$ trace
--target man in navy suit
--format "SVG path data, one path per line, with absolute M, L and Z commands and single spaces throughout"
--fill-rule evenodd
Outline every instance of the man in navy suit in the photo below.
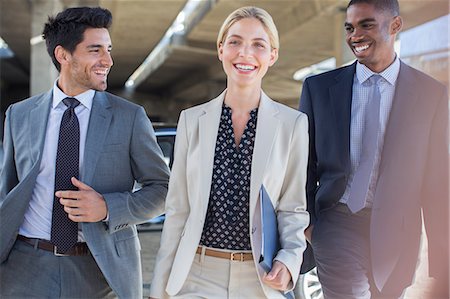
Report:
M 163 212 L 169 173 L 148 117 L 142 107 L 106 92 L 108 74 L 113 63 L 111 56 L 111 41 L 108 30 L 112 21 L 111 12 L 101 8 L 78 7 L 67 9 L 48 20 L 43 33 L 49 54 L 59 72 L 59 77 L 50 91 L 11 105 L 6 112 L 4 142 L 4 160 L 0 180 L 0 298 L 142 298 L 142 279 L 139 241 L 135 224 L 142 222 Z M 143 187 L 138 191 L 132 192 L 135 180 Z
M 444 86 L 428 76 L 404 64 L 397 56 L 394 50 L 395 37 L 403 27 L 397 0 L 351 0 L 347 7 L 345 24 L 346 40 L 357 59 L 356 63 L 307 79 L 304 83 L 299 109 L 309 116 L 310 151 L 307 187 L 308 210 L 312 221 L 305 232 L 315 255 L 306 256 L 303 271 L 310 270 L 314 256 L 325 298 L 398 298 L 412 282 L 418 258 L 422 225 L 422 214 L 428 238 L 429 272 L 436 284 L 434 298 L 448 298 L 448 246 L 449 240 L 448 159 L 448 94 Z

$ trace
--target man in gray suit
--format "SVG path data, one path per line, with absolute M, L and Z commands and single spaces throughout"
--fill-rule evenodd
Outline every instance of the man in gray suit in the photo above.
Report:
M 435 293 L 429 298 L 448 298 L 449 213 L 448 184 L 448 96 L 445 86 L 426 75 L 404 64 L 396 55 L 394 48 L 395 39 L 402 26 L 397 0 L 350 0 L 345 25 L 347 42 L 357 59 L 356 63 L 307 79 L 304 83 L 299 109 L 306 113 L 309 119 L 310 153 L 308 167 L 307 192 L 308 207 L 311 217 L 310 225 L 305 232 L 315 255 L 305 256 L 304 271 L 312 266 L 314 256 L 325 297 L 334 299 L 397 298 L 411 284 L 417 264 L 422 226 L 422 212 L 428 239 L 429 272 L 436 282 Z
M 135 225 L 163 212 L 163 203 L 167 190 L 169 171 L 163 160 L 150 122 L 143 108 L 104 91 L 107 86 L 107 76 L 113 63 L 110 53 L 112 47 L 108 29 L 112 20 L 111 13 L 103 8 L 68 8 L 47 22 L 43 32 L 48 51 L 60 75 L 51 90 L 13 105 L 6 112 L 4 140 L 4 160 L 0 183 L 0 298 L 103 298 L 107 297 L 142 298 L 142 279 L 139 242 Z M 139 191 L 132 191 L 135 180 L 143 186 Z

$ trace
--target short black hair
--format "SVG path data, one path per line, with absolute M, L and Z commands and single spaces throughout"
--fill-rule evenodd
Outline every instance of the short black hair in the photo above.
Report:
M 351 6 L 357 4 L 364 3 L 372 5 L 378 10 L 381 11 L 386 11 L 390 12 L 393 16 L 399 16 L 400 12 L 398 0 L 351 0 L 348 5 L 347 9 Z
M 110 11 L 106 9 L 98 7 L 76 7 L 72 8 L 69 8 L 57 14 L 56 17 L 49 17 L 47 22 L 44 27 L 43 33 L 43 37 L 46 41 L 47 51 L 59 72 L 61 67 L 55 56 L 54 51 L 58 44 L 71 53 L 73 53 L 77 45 L 83 41 L 85 30 L 89 28 L 104 28 L 109 29 L 112 23 L 112 16 Z

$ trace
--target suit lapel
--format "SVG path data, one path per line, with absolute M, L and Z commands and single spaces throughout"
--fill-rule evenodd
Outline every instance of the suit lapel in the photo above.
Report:
M 396 134 L 395 129 L 400 128 L 404 118 L 411 114 L 411 111 L 407 111 L 410 109 L 414 109 L 416 106 L 415 102 L 418 98 L 414 87 L 417 84 L 409 71 L 408 66 L 401 62 L 400 69 L 398 77 L 394 96 L 392 106 L 387 125 L 386 130 L 385 144 L 396 140 Z
M 250 186 L 250 218 L 251 223 L 256 206 L 260 188 L 264 178 L 265 171 L 275 139 L 277 131 L 279 127 L 280 120 L 277 118 L 278 110 L 271 99 L 262 91 L 258 113 L 257 126 L 252 160 Z
M 356 70 L 356 62 L 345 69 L 335 78 L 336 84 L 330 86 L 329 92 L 330 100 L 330 105 L 333 107 L 334 117 L 335 124 L 331 124 L 338 129 L 331 131 L 340 133 L 342 137 L 339 139 L 340 143 L 340 148 L 339 152 L 346 156 L 340 161 L 347 161 L 346 164 L 350 168 L 350 134 L 351 112 L 352 95 L 354 74 Z
M 90 167 L 85 167 L 81 178 L 86 184 L 90 185 L 92 181 L 93 176 L 100 153 L 106 138 L 112 115 L 111 107 L 106 93 L 100 92 L 96 92 L 92 104 L 85 146 L 84 157 L 84 164 Z
M 30 145 L 29 147 L 31 160 L 33 164 L 40 160 L 43 149 L 47 126 L 49 113 L 52 103 L 52 97 L 53 93 L 51 89 L 50 91 L 44 94 L 36 101 L 36 106 L 29 110 L 28 121 L 29 126 L 28 130 L 30 138 Z
M 380 163 L 380 174 L 383 170 L 387 159 L 392 159 L 391 151 L 398 146 L 398 139 L 403 130 L 404 124 L 409 123 L 407 118 L 414 117 L 421 117 L 413 111 L 420 111 L 421 110 L 416 108 L 421 106 L 416 103 L 419 99 L 414 87 L 418 85 L 413 76 L 409 66 L 401 62 L 394 96 L 391 110 L 386 128 L 381 157 L 383 157 Z
M 199 133 L 200 155 L 203 164 L 198 166 L 201 168 L 201 192 L 200 196 L 202 197 L 202 215 L 205 215 L 208 205 L 211 185 L 215 150 L 218 131 L 223 102 L 226 91 L 204 106 L 204 114 L 199 117 Z

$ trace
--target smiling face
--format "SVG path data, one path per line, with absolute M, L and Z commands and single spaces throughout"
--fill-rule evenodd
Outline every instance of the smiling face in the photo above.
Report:
M 84 33 L 84 40 L 76 46 L 75 50 L 71 53 L 60 46 L 55 49 L 55 55 L 61 65 L 60 78 L 58 82 L 59 87 L 68 95 L 76 95 L 91 89 L 99 91 L 104 91 L 107 87 L 107 76 L 113 64 L 110 52 L 112 47 L 108 30 L 104 28 L 87 28 Z
M 387 11 L 377 10 L 373 5 L 366 3 L 358 3 L 350 6 L 347 10 L 347 15 L 345 24 L 346 36 L 346 41 L 352 51 L 360 63 L 362 63 L 374 72 L 380 72 L 387 68 L 392 63 L 395 58 L 394 44 L 396 35 L 401 29 L 402 25 L 402 19 L 398 16 L 394 16 Z
M 276 61 L 278 56 L 278 49 L 272 49 L 270 42 L 269 36 L 261 22 L 255 18 L 243 18 L 232 25 L 229 29 L 223 41 L 219 44 L 218 54 L 219 58 L 222 62 L 224 70 L 227 75 L 227 81 L 228 85 L 236 85 L 240 87 L 252 86 L 261 87 L 261 82 L 269 67 L 273 65 Z

